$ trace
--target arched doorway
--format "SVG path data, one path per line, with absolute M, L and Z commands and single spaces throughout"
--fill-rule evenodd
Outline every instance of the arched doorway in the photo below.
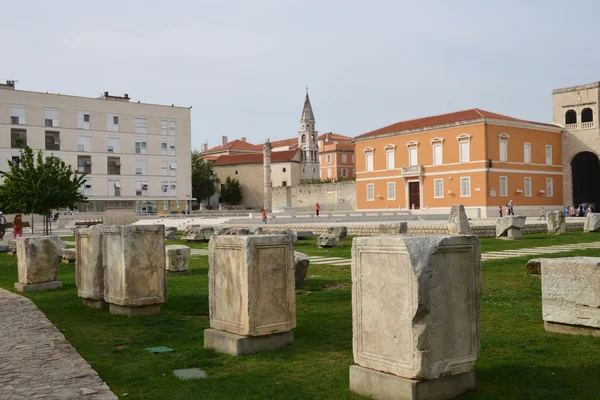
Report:
M 572 175 L 573 199 L 574 205 L 576 206 L 582 203 L 590 203 L 596 213 L 600 206 L 600 187 L 599 183 L 600 175 L 600 161 L 597 155 L 591 152 L 581 152 L 574 157 L 571 163 Z

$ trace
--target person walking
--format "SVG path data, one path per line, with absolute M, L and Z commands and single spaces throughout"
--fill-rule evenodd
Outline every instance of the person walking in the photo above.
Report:
M 510 215 L 514 216 L 514 209 L 513 202 L 514 201 L 510 200 L 507 206 L 507 210 L 509 217 Z
M 265 210 L 263 208 L 262 211 L 262 219 L 264 224 L 267 224 L 267 214 Z
M 499 207 L 499 215 L 501 219 L 503 216 L 503 208 L 501 204 Z
M 543 219 L 546 220 L 546 217 L 544 212 L 544 208 L 542 207 L 540 207 L 540 215 L 539 220 Z
M 22 233 L 23 223 L 21 214 L 16 214 L 16 215 L 13 220 L 13 237 L 15 240 L 18 234 L 18 237 L 22 237 Z
M 319 203 L 316 203 L 315 209 L 316 213 L 316 216 L 319 217 L 320 207 Z
M 1 211 L 0 213 L 0 240 L 3 240 L 3 238 L 6 232 L 7 221 L 5 217 Z

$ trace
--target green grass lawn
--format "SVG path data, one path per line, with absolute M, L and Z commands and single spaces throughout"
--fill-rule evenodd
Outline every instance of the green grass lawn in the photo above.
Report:
M 62 265 L 59 278 L 64 284 L 63 290 L 26 294 L 50 319 L 121 399 L 360 399 L 348 391 L 348 368 L 352 363 L 351 267 L 310 265 L 305 287 L 297 291 L 297 325 L 294 344 L 280 350 L 242 357 L 227 356 L 203 348 L 203 330 L 209 327 L 208 313 L 207 260 L 205 256 L 192 258 L 190 275 L 168 275 L 168 301 L 158 315 L 130 319 L 111 315 L 105 310 L 86 309 L 77 296 L 72 265 Z M 481 301 L 481 349 L 476 366 L 477 388 L 461 398 L 471 399 L 598 399 L 600 391 L 600 338 L 583 337 L 545 333 L 541 316 L 540 280 L 525 273 L 525 264 L 529 257 L 483 262 L 483 293 Z M 564 236 L 528 235 L 526 241 L 512 242 L 482 239 L 482 251 L 512 247 L 525 242 L 530 247 L 595 240 L 595 235 L 572 232 Z M 326 250 L 317 248 L 314 240 L 297 242 L 296 250 L 312 255 L 350 257 L 351 240 L 344 240 L 340 248 Z M 16 257 L 0 254 L 0 287 L 11 290 L 17 279 Z M 180 381 L 171 374 L 172 369 L 203 368 L 210 377 L 197 381 Z M 574 252 L 547 255 L 549 257 L 583 255 L 600 257 L 600 250 L 581 250 Z M 152 346 L 167 346 L 175 349 L 174 353 L 150 354 L 143 349 Z

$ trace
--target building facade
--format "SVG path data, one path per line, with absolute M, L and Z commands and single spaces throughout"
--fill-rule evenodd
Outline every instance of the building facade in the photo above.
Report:
M 339 179 L 344 180 L 353 180 L 355 176 L 355 160 L 353 139 L 349 137 L 333 133 L 327 133 L 319 136 L 318 140 L 320 168 L 320 176 L 321 180 L 335 180 Z
M 21 145 L 27 145 L 35 151 L 42 150 L 45 155 L 55 155 L 80 172 L 87 173 L 85 185 L 79 190 L 89 198 L 89 203 L 81 204 L 80 211 L 108 212 L 136 212 L 140 214 L 165 214 L 189 211 L 191 204 L 191 117 L 189 108 L 148 104 L 130 102 L 129 96 L 110 96 L 107 91 L 101 98 L 92 98 L 17 90 L 13 81 L 0 85 L 0 158 L 18 162 Z
M 551 124 L 535 123 L 477 109 L 472 109 L 453 113 L 397 123 L 356 137 L 355 144 L 358 209 L 407 209 L 440 212 L 447 212 L 453 204 L 463 204 L 471 217 L 498 217 L 498 208 L 507 204 L 511 199 L 519 215 L 538 215 L 540 206 L 546 210 L 563 209 L 562 176 L 561 128 Z

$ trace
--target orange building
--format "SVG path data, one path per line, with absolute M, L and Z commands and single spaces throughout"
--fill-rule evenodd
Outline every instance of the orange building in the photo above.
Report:
M 320 177 L 322 180 L 329 179 L 336 179 L 341 178 L 344 180 L 350 180 L 354 179 L 355 173 L 354 145 L 352 142 L 353 138 L 333 133 L 326 133 L 318 137 L 318 143 L 320 162 Z
M 561 126 L 526 121 L 477 109 L 472 109 L 453 113 L 401 122 L 355 137 L 357 204 L 358 209 L 419 209 L 423 212 L 447 212 L 453 204 L 463 204 L 470 217 L 497 217 L 500 204 L 504 208 L 511 199 L 517 215 L 539 215 L 540 207 L 547 211 L 563 208 L 561 142 Z

